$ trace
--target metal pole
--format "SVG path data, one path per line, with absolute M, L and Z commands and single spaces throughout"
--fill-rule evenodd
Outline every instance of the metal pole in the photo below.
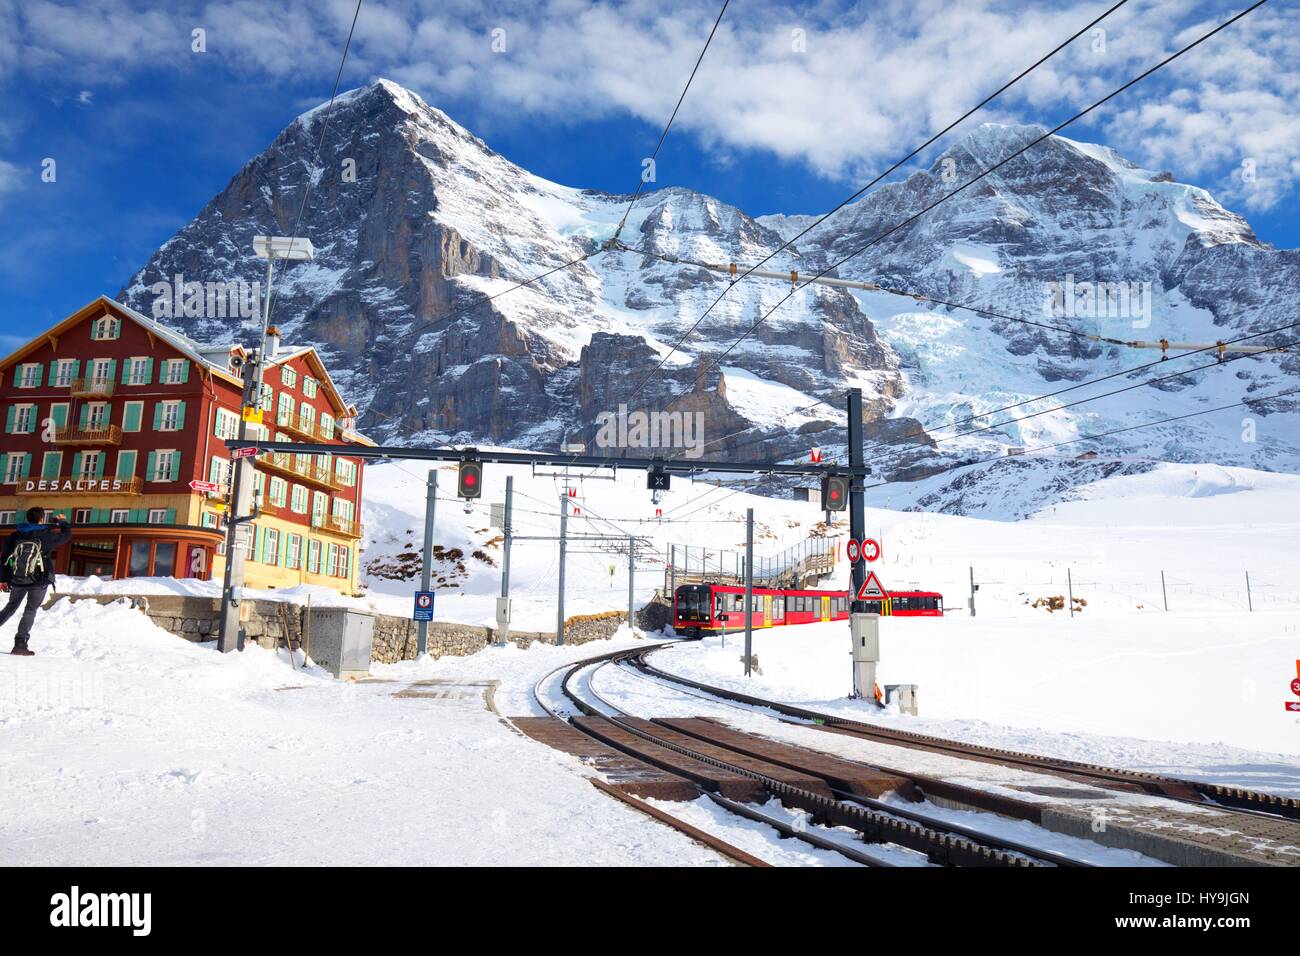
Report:
M 628 536 L 629 553 L 628 570 L 629 577 L 628 586 L 628 611 L 627 622 L 630 630 L 635 627 L 634 604 L 635 546 L 635 540 L 634 536 Z
M 973 571 L 973 566 L 970 566 L 970 617 L 976 617 L 975 596 L 975 587 Z
M 752 641 L 753 595 L 753 509 L 748 507 L 746 518 L 747 529 L 746 533 L 745 590 L 745 637 L 744 672 L 747 677 L 751 675 Z
M 676 544 L 670 545 L 670 593 L 669 598 L 670 602 L 670 606 L 675 605 L 676 579 L 677 564 L 676 555 Z
M 558 572 L 558 596 L 556 642 L 557 646 L 564 646 L 564 630 L 565 616 L 564 611 L 566 544 L 568 503 L 566 495 L 560 495 L 559 563 Z
M 505 499 L 503 521 L 503 556 L 501 594 L 502 598 L 508 600 L 510 592 L 509 587 L 512 534 L 512 515 L 513 475 L 508 475 L 506 479 Z M 508 642 L 510 623 L 508 619 L 504 621 L 498 621 L 497 644 L 503 646 Z
M 1071 569 L 1067 567 L 1067 593 L 1070 610 L 1070 618 L 1074 616 L 1072 589 L 1072 578 Z
M 1249 572 L 1245 571 L 1246 587 L 1246 591 L 1248 602 L 1248 611 L 1253 612 L 1253 603 L 1251 594 L 1251 590 Z
M 849 463 L 852 468 L 864 466 L 862 390 L 854 387 L 848 394 L 848 421 Z M 850 513 L 850 537 L 860 542 L 865 538 L 864 478 L 860 475 L 854 475 L 850 481 L 849 509 Z M 862 602 L 857 602 L 856 597 L 865 582 L 866 574 L 865 562 L 860 561 L 851 565 L 852 596 L 850 611 L 863 612 Z
M 1161 574 L 1162 596 L 1164 609 L 1167 613 L 1168 610 L 1168 604 L 1165 578 L 1165 574 L 1162 569 L 1160 573 Z
M 426 505 L 421 576 L 421 591 L 430 591 L 431 581 L 431 571 L 436 509 L 437 471 L 431 468 L 428 472 L 426 492 Z M 418 623 L 417 648 L 417 657 L 425 655 L 427 651 L 428 622 L 421 619 Z
M 245 457 L 232 462 L 232 475 L 227 518 L 227 544 L 219 625 L 218 650 L 224 654 L 239 649 L 241 636 L 239 599 L 235 591 L 244 584 L 246 554 L 238 545 L 237 527 L 246 521 L 241 516 L 252 511 L 254 457 Z M 263 299 L 261 342 L 254 362 L 248 362 L 244 367 L 243 408 L 260 408 L 272 285 L 274 257 L 269 248 L 266 287 Z M 237 437 L 242 441 L 248 438 L 248 423 L 241 411 Z

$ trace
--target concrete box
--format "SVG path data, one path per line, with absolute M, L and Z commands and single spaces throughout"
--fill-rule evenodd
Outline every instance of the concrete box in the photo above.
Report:
M 368 675 L 371 658 L 375 620 L 372 614 L 348 608 L 326 607 L 312 609 L 311 613 L 309 654 L 314 662 L 340 678 L 356 678 Z

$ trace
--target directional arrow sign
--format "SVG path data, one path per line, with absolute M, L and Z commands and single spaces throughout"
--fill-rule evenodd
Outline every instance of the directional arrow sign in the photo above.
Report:
M 883 599 L 888 596 L 874 571 L 869 571 L 856 597 L 859 601 Z
M 1290 712 L 1300 712 L 1300 702 L 1291 702 L 1289 701 L 1284 703 L 1286 710 Z
M 252 457 L 256 455 L 257 451 L 256 447 L 251 446 L 243 448 L 237 449 L 231 452 L 231 457 L 236 460 L 248 457 Z
M 221 489 L 216 483 L 196 479 L 189 482 L 189 487 L 196 492 L 200 492 L 215 493 Z

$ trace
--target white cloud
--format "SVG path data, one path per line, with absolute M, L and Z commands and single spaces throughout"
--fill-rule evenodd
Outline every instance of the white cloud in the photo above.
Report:
M 1068 0 L 1050 7 L 1025 0 L 885 0 L 875 3 L 780 4 L 769 0 L 747 0 L 729 9 L 675 125 L 676 135 L 692 133 L 722 161 L 750 148 L 801 164 L 824 176 L 852 181 L 867 177 L 929 136 L 1105 9 L 1105 0 Z M 433 103 L 472 101 L 481 123 L 504 124 L 526 116 L 559 124 L 632 115 L 658 129 L 668 116 L 716 14 L 716 6 L 692 0 L 628 0 L 615 6 L 588 0 L 508 0 L 488 6 L 469 0 L 366 0 L 357 26 L 344 87 L 384 74 L 407 84 Z M 1146 166 L 1165 165 L 1253 208 L 1268 208 L 1296 189 L 1300 136 L 1292 105 L 1300 89 L 1300 16 L 1293 8 L 1263 8 L 1108 105 L 1073 136 L 1106 139 Z M 353 0 L 268 5 L 258 0 L 217 0 L 143 12 L 124 0 L 90 0 L 75 9 L 44 0 L 27 0 L 18 14 L 20 44 L 0 44 L 0 73 L 18 71 L 110 82 L 142 67 L 192 62 L 190 29 L 204 27 L 210 53 L 247 75 L 300 83 L 307 79 L 328 91 L 354 8 Z M 1187 0 L 1133 0 L 1104 21 L 1104 41 L 1087 34 L 996 102 L 996 113 L 981 116 L 1052 124 L 1099 97 L 1245 5 Z M 1250 183 L 1241 180 L 1242 159 L 1255 158 L 1258 176 Z M 505 52 L 492 52 L 495 29 L 504 30 Z M 795 50 L 791 31 L 802 30 L 807 49 Z M 661 182 L 674 178 L 661 164 Z

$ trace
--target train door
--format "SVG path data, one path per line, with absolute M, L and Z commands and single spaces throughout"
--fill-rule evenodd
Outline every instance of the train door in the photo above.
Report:
M 824 622 L 830 620 L 830 610 L 831 598 L 827 596 L 821 596 L 821 610 L 820 619 Z
M 763 595 L 764 609 L 764 626 L 767 627 L 772 625 L 772 595 Z

